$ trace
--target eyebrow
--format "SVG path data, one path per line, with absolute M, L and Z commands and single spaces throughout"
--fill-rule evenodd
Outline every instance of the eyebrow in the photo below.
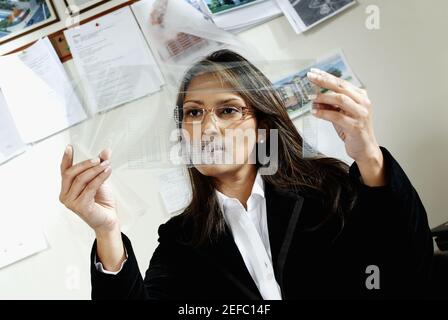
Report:
M 218 104 L 227 103 L 227 102 L 236 101 L 244 102 L 244 100 L 240 98 L 229 98 L 231 99 L 226 99 L 217 101 Z M 185 102 L 184 100 L 184 104 L 188 102 L 191 102 L 196 103 L 202 105 L 205 103 L 201 100 L 186 100 Z

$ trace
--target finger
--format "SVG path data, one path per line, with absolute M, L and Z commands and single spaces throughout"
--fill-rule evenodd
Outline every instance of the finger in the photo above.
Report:
M 67 195 L 75 177 L 86 170 L 87 170 L 99 164 L 100 163 L 100 159 L 99 158 L 95 158 L 95 159 L 86 160 L 74 165 L 67 169 L 62 174 L 62 179 L 61 196 L 63 196 Z
M 94 198 L 98 190 L 103 184 L 110 176 L 112 172 L 111 166 L 107 166 L 103 172 L 102 172 L 98 175 L 92 180 L 88 183 L 80 195 L 79 194 L 78 200 L 83 200 L 83 201 L 87 200 L 92 199 Z
M 71 182 L 70 181 L 67 177 L 66 172 L 72 167 L 73 163 L 73 147 L 70 145 L 68 145 L 65 150 L 64 153 L 61 163 L 60 167 L 62 179 L 61 180 L 61 186 L 60 201 L 62 198 L 61 196 L 65 195 L 68 190 L 69 190 Z
M 97 176 L 107 169 L 110 165 L 107 159 L 100 164 L 85 171 L 81 173 L 75 177 L 68 193 L 67 194 L 67 198 L 70 200 L 74 200 L 79 197 L 79 196 L 87 185 Z
M 320 103 L 314 102 L 313 104 L 313 108 L 316 109 L 328 110 L 337 111 L 339 112 L 341 109 L 339 107 L 332 105 Z
M 366 97 L 358 90 L 358 88 L 351 83 L 319 69 L 311 68 L 311 72 L 307 73 L 309 80 L 320 87 L 328 89 L 333 91 L 339 93 L 345 94 L 352 98 L 355 102 L 362 103 Z
M 109 148 L 105 148 L 107 149 L 102 150 L 100 154 L 99 155 L 99 156 L 102 161 L 106 160 L 110 160 L 111 158 L 112 150 Z
M 332 92 L 328 92 L 324 94 L 318 94 L 314 100 L 314 102 L 318 103 L 322 103 L 328 105 L 338 106 L 339 108 L 343 110 L 350 115 L 356 118 L 367 117 L 369 111 L 365 107 L 357 103 L 352 99 L 350 97 L 343 94 Z
M 62 173 L 66 170 L 72 166 L 73 158 L 73 148 L 71 145 L 67 145 L 63 155 L 60 167 Z
M 331 110 L 327 110 L 318 108 L 319 109 L 312 109 L 312 114 L 318 118 L 329 121 L 346 129 L 351 129 L 356 126 L 357 120 L 354 119 L 340 112 Z

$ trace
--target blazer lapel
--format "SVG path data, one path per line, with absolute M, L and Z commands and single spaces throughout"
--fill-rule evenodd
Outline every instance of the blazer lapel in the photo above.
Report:
M 304 198 L 296 193 L 277 189 L 265 182 L 265 191 L 268 229 L 274 270 L 275 275 L 281 288 L 283 288 L 283 270 L 292 239 L 303 204 Z M 262 297 L 246 266 L 237 246 L 233 239 L 230 229 L 226 225 L 226 233 L 215 243 L 206 245 L 197 250 L 197 253 L 207 259 L 218 269 L 222 272 L 224 276 L 244 293 L 249 299 L 260 300 Z
M 268 228 L 274 272 L 277 280 L 282 291 L 282 296 L 284 296 L 283 289 L 283 272 L 287 257 L 300 214 L 303 206 L 304 198 L 298 194 L 290 191 L 281 190 L 265 182 L 265 190 L 267 213 L 267 218 Z

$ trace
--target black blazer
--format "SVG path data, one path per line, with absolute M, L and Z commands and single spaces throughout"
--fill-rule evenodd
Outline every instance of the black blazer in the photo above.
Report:
M 411 295 L 425 295 L 425 286 L 428 280 L 433 252 L 433 244 L 425 210 L 415 190 L 399 165 L 386 149 L 382 148 L 385 161 L 388 184 L 383 187 L 368 187 L 359 182 L 360 172 L 355 162 L 350 168 L 349 173 L 359 191 L 359 200 L 342 227 L 339 219 L 330 220 L 318 228 L 312 228 L 325 213 L 319 201 L 310 195 L 277 189 L 266 183 L 265 188 L 268 228 L 275 276 L 281 288 L 283 299 L 361 297 L 369 298 L 382 297 L 405 297 Z M 159 244 L 152 257 L 144 280 L 141 274 L 129 239 L 123 234 L 123 239 L 129 258 L 118 275 L 108 275 L 97 271 L 93 262 L 96 252 L 96 241 L 93 246 L 91 256 L 92 299 L 120 298 L 126 299 L 263 299 L 247 269 L 229 230 L 217 243 L 209 244 L 198 249 L 182 244 L 177 235 L 191 232 L 188 227 L 181 227 L 183 217 L 178 215 L 159 227 Z M 366 289 L 367 274 L 366 269 L 370 264 L 379 267 L 380 289 Z

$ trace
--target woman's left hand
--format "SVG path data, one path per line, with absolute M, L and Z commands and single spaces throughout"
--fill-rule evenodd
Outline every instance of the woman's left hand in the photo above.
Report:
M 372 106 L 367 94 L 366 90 L 357 87 L 351 83 L 318 69 L 312 69 L 308 74 L 309 80 L 319 87 L 331 90 L 325 93 L 319 93 L 314 100 L 314 104 L 312 112 L 316 117 L 332 122 L 333 125 L 339 136 L 344 142 L 347 153 L 358 165 L 365 184 L 367 180 L 373 185 L 384 185 L 383 156 L 376 139 L 374 133 L 372 121 Z

